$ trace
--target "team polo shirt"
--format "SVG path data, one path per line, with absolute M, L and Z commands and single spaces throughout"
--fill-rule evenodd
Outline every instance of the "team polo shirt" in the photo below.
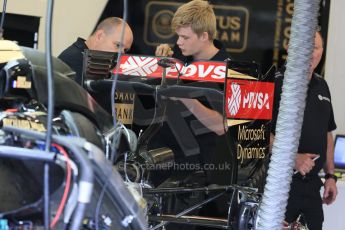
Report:
M 75 81 L 79 84 L 81 84 L 82 78 L 83 58 L 83 54 L 84 50 L 89 48 L 85 45 L 85 40 L 81 38 L 78 38 L 74 43 L 63 51 L 63 52 L 57 57 L 63 61 L 76 72 L 76 77 Z
M 298 153 L 310 153 L 319 154 L 320 158 L 315 162 L 315 166 L 308 175 L 316 175 L 322 168 L 326 161 L 327 143 L 327 136 L 328 132 L 335 130 L 336 126 L 334 117 L 329 88 L 325 80 L 320 76 L 314 73 L 308 85 L 308 88 L 301 135 L 298 149 Z M 275 135 L 276 121 L 277 119 L 282 89 L 283 75 L 279 73 L 276 75 L 275 88 L 275 92 L 273 114 L 271 130 Z
M 216 48 L 220 50 L 208 61 L 225 61 L 228 57 L 229 59 L 229 55 L 226 51 L 222 43 L 218 40 L 214 40 L 213 43 Z M 173 57 L 178 59 L 180 60 L 187 65 L 194 61 L 192 56 L 184 56 L 181 51 L 181 49 L 177 46 L 179 45 L 175 45 L 173 48 Z

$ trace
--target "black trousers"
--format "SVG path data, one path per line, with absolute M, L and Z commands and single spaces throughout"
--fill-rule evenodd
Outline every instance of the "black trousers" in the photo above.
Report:
M 322 226 L 324 219 L 323 211 L 322 206 L 322 199 L 320 193 L 320 189 L 323 184 L 321 180 L 318 176 L 311 176 L 303 178 L 303 177 L 296 175 L 293 178 L 291 185 L 286 213 L 285 214 L 285 219 L 289 224 L 296 220 L 299 215 L 302 214 L 305 222 L 310 230 L 322 230 Z

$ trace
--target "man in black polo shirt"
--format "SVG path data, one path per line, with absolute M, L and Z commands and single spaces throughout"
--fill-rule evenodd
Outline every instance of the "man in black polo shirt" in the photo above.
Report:
M 73 69 L 76 73 L 76 82 L 80 84 L 82 83 L 83 53 L 85 49 L 112 52 L 118 52 L 121 44 L 121 33 L 123 21 L 122 19 L 115 17 L 109 17 L 100 22 L 97 27 L 94 33 L 86 40 L 82 38 L 78 38 L 77 41 L 63 51 L 58 57 Z M 122 52 L 124 52 L 130 48 L 133 42 L 133 34 L 131 29 L 126 22 L 126 25 L 122 47 Z
M 207 1 L 199 0 L 194 0 L 180 6 L 175 13 L 171 24 L 172 28 L 176 33 L 178 37 L 177 41 L 172 50 L 168 44 L 161 44 L 156 49 L 155 56 L 171 56 L 180 60 L 187 65 L 194 61 L 204 60 L 215 61 L 224 61 L 230 57 L 220 41 L 215 39 L 216 33 L 216 17 L 212 7 Z M 224 133 L 222 111 L 218 112 L 205 106 L 197 100 L 191 99 L 179 99 L 198 119 L 201 123 L 218 135 L 223 135 Z M 201 82 L 194 82 L 188 85 L 190 85 L 213 88 L 220 90 L 223 90 L 223 84 Z M 187 84 L 191 82 L 183 82 Z
M 216 33 L 216 17 L 212 7 L 207 1 L 199 0 L 193 0 L 180 6 L 174 14 L 171 24 L 172 29 L 176 32 L 178 39 L 172 50 L 168 44 L 161 44 L 156 49 L 155 56 L 171 56 L 180 60 L 187 65 L 194 61 L 206 60 L 213 61 L 225 61 L 229 56 L 226 51 L 221 42 L 215 39 Z M 188 126 L 194 119 L 199 121 L 210 130 L 207 134 L 197 136 L 201 152 L 206 152 L 201 155 L 206 155 L 212 156 L 214 145 L 205 143 L 210 142 L 215 139 L 214 135 L 220 136 L 224 134 L 224 129 L 222 113 L 222 108 L 218 108 L 217 111 L 208 107 L 207 102 L 205 104 L 196 99 L 179 98 L 174 99 L 181 101 L 185 106 L 195 117 L 188 119 Z M 222 91 L 223 85 L 201 82 L 195 82 L 185 81 L 183 85 L 188 85 L 214 88 Z M 184 135 L 179 135 L 175 133 L 175 139 L 183 139 Z M 174 146 L 176 151 L 179 151 L 178 146 Z M 175 111 L 178 107 L 173 105 Z M 178 126 L 178 123 L 174 123 L 174 126 Z M 171 140 L 171 132 L 169 138 L 165 138 Z
M 167 113 L 169 115 L 169 108 L 176 114 L 184 114 L 191 113 L 191 115 L 184 117 L 185 124 L 177 123 L 176 119 L 170 123 L 174 132 L 168 132 L 166 125 L 161 129 L 159 135 L 162 140 L 167 140 L 166 144 L 175 151 L 175 159 L 178 163 L 186 161 L 194 165 L 202 164 L 206 177 L 206 184 L 211 184 L 228 185 L 231 181 L 231 170 L 225 165 L 230 165 L 231 159 L 231 154 L 227 148 L 225 151 L 226 141 L 225 128 L 224 128 L 221 102 L 219 108 L 211 108 L 207 101 L 187 98 L 174 98 L 184 104 L 183 109 L 179 102 L 170 101 Z M 194 0 L 180 6 L 175 13 L 171 24 L 178 37 L 175 45 L 172 50 L 168 44 L 161 44 L 156 49 L 155 56 L 171 56 L 184 62 L 186 66 L 195 61 L 225 61 L 229 56 L 221 42 L 215 39 L 216 35 L 216 17 L 212 7 L 207 1 L 199 0 Z M 212 204 L 204 208 L 202 214 L 209 216 L 225 216 L 227 211 L 226 197 L 216 204 Z M 211 88 L 223 91 L 223 83 L 197 82 L 185 81 L 182 85 Z M 183 158 L 179 161 L 178 159 L 183 148 L 181 142 L 186 144 L 183 151 L 198 152 L 192 156 Z M 186 133 L 180 133 L 176 130 L 192 131 L 198 146 L 193 145 L 194 141 L 188 139 Z M 204 127 L 199 126 L 199 130 L 205 130 L 198 133 L 196 123 L 201 123 Z M 179 126 L 187 126 L 186 129 L 178 129 Z M 214 171 L 206 166 L 215 167 Z
M 323 51 L 323 43 L 321 35 L 317 32 L 315 38 L 315 45 L 312 57 L 312 61 L 310 70 L 308 90 L 300 140 L 294 168 L 297 172 L 293 175 L 286 213 L 285 214 L 285 221 L 291 223 L 296 220 L 299 215 L 302 214 L 307 225 L 310 230 L 321 230 L 324 218 L 323 214 L 322 203 L 330 204 L 334 202 L 337 195 L 336 178 L 334 175 L 334 163 L 333 140 L 332 131 L 336 129 L 331 100 L 330 92 L 326 81 L 320 76 L 313 72 L 319 63 L 321 59 Z M 278 72 L 276 76 L 275 99 L 275 103 L 272 122 L 272 132 L 275 133 L 276 121 L 278 113 L 283 77 L 283 73 Z M 321 199 L 320 189 L 323 184 L 317 173 L 323 168 L 326 174 L 325 180 L 323 197 Z M 272 134 L 272 141 L 274 137 Z

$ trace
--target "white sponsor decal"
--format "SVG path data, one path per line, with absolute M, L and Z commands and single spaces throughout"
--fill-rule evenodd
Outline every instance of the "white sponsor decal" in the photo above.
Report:
M 132 56 L 130 57 L 129 57 L 125 63 L 120 65 L 120 67 L 125 75 L 141 76 L 145 76 L 152 73 L 157 70 L 158 67 L 156 58 L 148 57 Z
M 176 66 L 172 68 L 168 68 L 168 69 L 167 73 L 173 75 L 173 73 L 179 72 L 175 69 L 177 68 L 183 77 L 194 77 L 197 75 L 198 78 L 203 78 L 210 77 L 214 79 L 223 79 L 225 78 L 226 66 L 217 66 L 213 65 L 205 66 L 204 64 L 200 64 L 194 65 L 196 64 L 191 64 L 187 66 L 183 66 L 176 62 Z
M 268 104 L 269 95 L 268 93 L 256 92 L 249 92 L 244 96 L 243 105 L 242 107 L 245 108 L 251 108 L 256 109 L 256 108 L 261 110 L 264 106 L 267 109 L 269 109 L 269 102 Z
M 228 98 L 228 109 L 230 113 L 232 116 L 236 115 L 240 107 L 241 99 L 241 90 L 240 86 L 236 83 L 232 83 L 231 86 L 232 94 L 230 98 Z

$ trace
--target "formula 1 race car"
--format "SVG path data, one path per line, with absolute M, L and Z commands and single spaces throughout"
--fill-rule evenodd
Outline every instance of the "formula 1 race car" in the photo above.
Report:
M 1 66 L 0 113 L 1 126 L 0 135 L 1 144 L 0 149 L 0 194 L 1 199 L 0 212 L 0 223 L 1 229 L 41 229 L 47 220 L 42 217 L 45 212 L 43 195 L 46 182 L 42 179 L 48 175 L 49 219 L 50 227 L 60 229 L 146 229 L 147 223 L 143 212 L 123 182 L 121 177 L 106 158 L 104 153 L 106 140 L 104 133 L 112 133 L 112 117 L 100 107 L 86 91 L 72 80 L 73 71 L 58 59 L 54 59 L 55 110 L 52 123 L 52 144 L 49 151 L 45 151 L 45 133 L 47 129 L 47 78 L 44 55 L 33 49 L 19 47 L 13 42 L 1 40 L 0 45 Z M 45 175 L 43 168 L 46 163 L 50 166 L 49 174 Z

